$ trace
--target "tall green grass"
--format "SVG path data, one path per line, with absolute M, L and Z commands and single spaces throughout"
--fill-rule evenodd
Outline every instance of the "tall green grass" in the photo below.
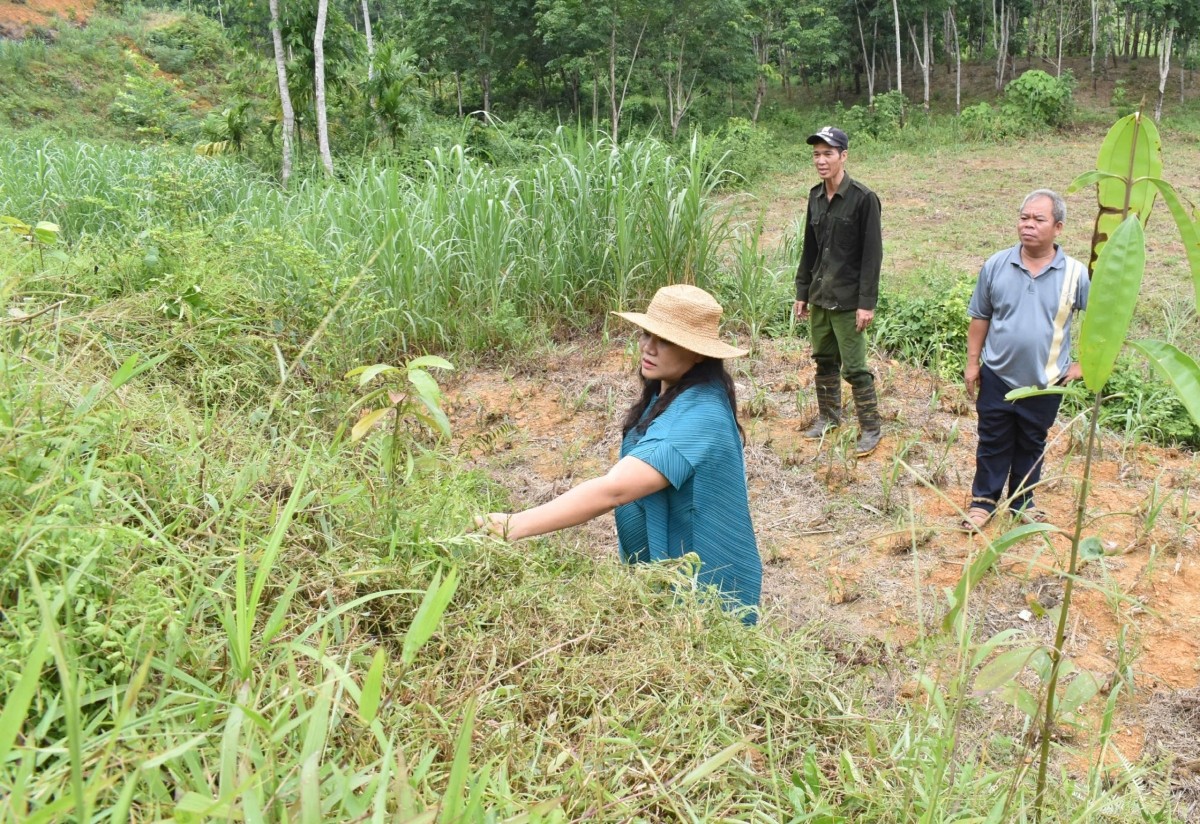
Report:
M 335 184 L 309 178 L 287 193 L 231 161 L 185 157 L 175 152 L 0 140 L 0 151 L 15 160 L 0 169 L 1 205 L 12 214 L 59 222 L 68 241 L 102 237 L 141 249 L 148 246 L 147 233 L 200 229 L 217 241 L 246 250 L 244 264 L 259 298 L 291 302 L 298 311 L 318 316 L 336 300 L 344 307 L 336 323 L 352 349 L 477 348 L 520 345 L 534 330 L 596 326 L 609 310 L 639 302 L 667 283 L 692 282 L 715 291 L 719 273 L 737 268 L 739 278 L 774 283 L 779 279 L 763 255 L 740 256 L 736 246 L 757 243 L 758 229 L 735 232 L 737 217 L 714 196 L 727 178 L 709 143 L 697 137 L 680 157 L 653 139 L 618 146 L 561 129 L 543 148 L 540 162 L 502 173 L 456 149 L 431 155 L 428 174 L 418 181 L 378 161 L 353 170 Z M 195 241 L 178 238 L 155 245 L 180 249 Z M 728 307 L 736 319 L 742 306 Z
M 73 244 L 66 265 L 0 239 L 0 737 L 0 821 L 490 822 L 494 821 L 1022 821 L 1030 802 L 1020 730 L 970 693 L 971 675 L 991 650 L 976 647 L 967 621 L 947 652 L 917 652 L 919 694 L 907 703 L 880 698 L 887 658 L 853 650 L 838 664 L 841 644 L 821 625 L 745 627 L 692 588 L 685 569 L 627 569 L 562 540 L 507 546 L 464 533 L 470 514 L 507 507 L 502 490 L 418 432 L 412 433 L 413 466 L 401 482 L 382 472 L 381 440 L 347 445 L 344 411 L 355 394 L 338 361 L 368 361 L 382 345 L 460 345 L 491 327 L 468 317 L 468 301 L 511 303 L 517 322 L 587 323 L 589 314 L 675 277 L 709 281 L 765 318 L 772 276 L 753 227 L 733 227 L 706 187 L 718 180 L 700 146 L 677 162 L 654 144 L 622 148 L 561 143 L 532 169 L 501 175 L 455 155 L 419 184 L 380 169 L 284 195 L 229 162 L 40 144 L 3 167 L 4 212 L 59 221 Z M 1056 787 L 1050 803 L 1058 821 L 1172 820 L 1150 772 L 1093 769 Z M 433 634 L 414 631 L 427 593 L 457 583 Z M 388 300 L 405 301 L 411 318 L 388 314 Z M 558 260 L 598 267 L 586 280 Z M 312 332 L 339 301 L 340 320 Z M 406 271 L 409 256 L 431 268 Z

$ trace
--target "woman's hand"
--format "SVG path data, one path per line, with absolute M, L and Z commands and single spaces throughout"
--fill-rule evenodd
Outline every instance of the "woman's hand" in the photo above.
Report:
M 605 476 L 587 481 L 545 504 L 519 513 L 491 513 L 485 516 L 476 516 L 474 520 L 476 528 L 508 542 L 534 537 L 578 525 L 620 506 L 666 488 L 670 481 L 650 465 L 635 457 L 627 456 L 619 461 Z
M 512 514 L 506 513 L 490 513 L 485 516 L 475 516 L 474 520 L 476 529 L 485 531 L 491 535 L 506 541 L 515 540 L 511 527 Z

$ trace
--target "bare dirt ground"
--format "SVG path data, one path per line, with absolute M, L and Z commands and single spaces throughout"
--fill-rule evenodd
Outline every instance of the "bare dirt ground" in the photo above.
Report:
M 976 436 L 974 414 L 961 389 L 887 359 L 874 358 L 887 439 L 875 454 L 856 463 L 847 451 L 852 439 L 805 442 L 796 431 L 812 416 L 812 371 L 806 341 L 765 341 L 737 372 L 753 518 L 765 567 L 764 598 L 767 620 L 785 625 L 820 621 L 875 650 L 866 663 L 890 660 L 881 688 L 883 700 L 911 697 L 911 677 L 932 648 L 951 646 L 937 636 L 946 594 L 984 543 L 957 528 L 958 512 L 969 496 Z M 1200 757 L 1186 741 L 1200 741 L 1200 538 L 1195 511 L 1200 508 L 1200 460 L 1188 453 L 1104 439 L 1084 534 L 1100 536 L 1108 556 L 1084 567 L 1069 626 L 1068 649 L 1078 665 L 1105 682 L 1115 677 L 1121 661 L 1132 664 L 1137 692 L 1121 700 L 1114 746 L 1128 760 L 1174 753 L 1185 762 Z M 523 369 L 484 368 L 462 372 L 446 387 L 459 450 L 509 491 L 520 508 L 541 503 L 580 482 L 603 473 L 618 457 L 620 416 L 638 393 L 628 348 L 567 347 L 550 350 Z M 1062 587 L 1048 570 L 1065 564 L 1070 540 L 1059 534 L 1043 545 L 1029 540 L 1011 551 L 973 596 L 971 611 L 980 639 L 1012 627 L 1048 642 L 1054 637 L 1051 621 L 1030 609 L 1058 604 Z M 1053 432 L 1039 503 L 1064 530 L 1073 526 L 1076 486 L 1083 458 L 1077 430 L 1062 422 Z M 610 516 L 568 532 L 565 539 L 599 555 L 616 553 L 615 527 Z M 988 726 L 1012 725 L 1014 710 L 1004 710 Z M 994 536 L 1012 524 L 1001 517 L 988 531 Z M 1080 750 L 1080 765 L 1096 757 L 1084 747 Z
M 0 37 L 23 38 L 31 27 L 48 24 L 55 17 L 67 21 L 84 24 L 95 10 L 96 0 L 21 0 L 17 2 L 10 0 L 0 0 Z

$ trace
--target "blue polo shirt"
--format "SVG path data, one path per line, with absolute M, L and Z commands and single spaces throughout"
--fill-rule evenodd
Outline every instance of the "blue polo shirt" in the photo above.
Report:
M 1075 313 L 1086 309 L 1090 283 L 1086 268 L 1082 263 L 1066 255 L 1057 244 L 1054 260 L 1035 278 L 1022 262 L 1020 244 L 991 256 L 982 268 L 968 308 L 969 317 L 990 321 L 981 361 L 1011 388 L 1030 386 L 1045 388 L 1059 380 L 1070 365 L 1070 328 Z

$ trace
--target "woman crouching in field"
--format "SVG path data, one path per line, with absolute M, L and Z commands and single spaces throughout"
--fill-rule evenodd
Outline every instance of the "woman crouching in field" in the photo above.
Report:
M 627 564 L 679 558 L 692 551 L 699 557 L 698 583 L 717 587 L 730 608 L 749 607 L 744 619 L 753 624 L 760 596 L 762 568 L 751 521 L 734 384 L 722 360 L 748 354 L 721 341 L 718 330 L 722 307 L 706 291 L 686 284 L 660 288 L 645 313 L 613 313 L 643 328 L 640 338 L 642 393 L 626 415 L 619 462 L 604 476 L 585 482 L 552 501 L 517 514 L 497 513 L 476 517 L 476 525 L 509 542 L 573 527 L 615 509 L 620 554 Z

